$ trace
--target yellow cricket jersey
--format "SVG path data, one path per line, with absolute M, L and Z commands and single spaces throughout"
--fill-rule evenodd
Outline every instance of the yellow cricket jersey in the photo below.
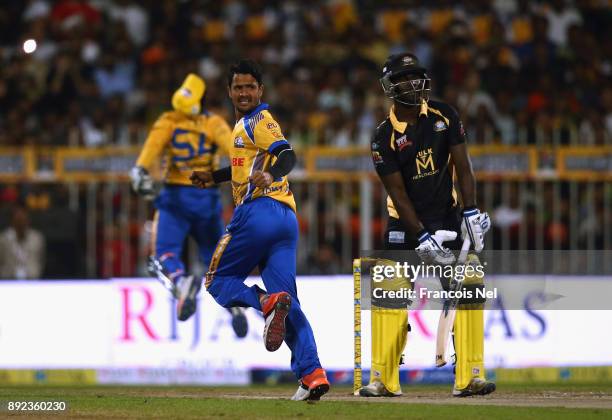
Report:
M 234 202 L 236 206 L 253 199 L 264 196 L 269 197 L 286 204 L 296 211 L 296 204 L 286 176 L 274 180 L 270 186 L 264 189 L 256 188 L 250 184 L 248 179 L 254 171 L 259 170 L 265 171 L 275 162 L 276 158 L 272 153 L 275 148 L 287 143 L 278 124 L 268 110 L 268 105 L 262 103 L 236 123 L 233 132 L 233 146 L 230 150 L 230 158 L 232 169 L 232 186 Z
M 200 170 L 213 171 L 218 169 L 219 154 L 216 152 L 220 149 L 223 154 L 228 154 L 232 139 L 232 133 L 230 127 L 222 117 L 206 111 L 202 114 L 190 117 L 180 112 L 170 111 L 162 114 L 154 124 L 144 144 L 136 164 L 150 170 L 154 163 L 159 160 L 161 156 L 165 156 L 165 171 L 164 176 L 165 182 L 169 184 L 192 185 L 189 178 L 193 170 Z

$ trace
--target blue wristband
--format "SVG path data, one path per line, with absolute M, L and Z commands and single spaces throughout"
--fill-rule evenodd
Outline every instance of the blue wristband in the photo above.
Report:
M 464 209 L 462 213 L 463 217 L 470 217 L 479 214 L 479 210 L 476 208 L 473 208 L 469 209 Z
M 417 235 L 417 237 L 420 243 L 422 243 L 429 239 L 431 236 L 429 232 L 425 229 L 422 229 Z

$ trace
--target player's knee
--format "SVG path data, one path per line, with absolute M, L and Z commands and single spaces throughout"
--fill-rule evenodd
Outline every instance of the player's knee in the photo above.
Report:
M 204 284 L 206 289 L 211 295 L 221 306 L 225 306 L 225 299 L 223 299 L 223 288 L 220 283 L 214 279 L 214 272 L 208 271 L 205 276 L 205 280 Z

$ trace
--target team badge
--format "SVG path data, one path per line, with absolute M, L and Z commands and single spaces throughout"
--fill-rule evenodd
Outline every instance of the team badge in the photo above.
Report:
M 383 159 L 380 153 L 376 151 L 372 151 L 372 157 L 375 165 L 381 164 L 384 163 Z
M 408 56 L 405 56 L 402 61 L 403 61 L 405 65 L 411 65 L 413 64 L 413 60 L 412 57 Z
M 439 120 L 435 122 L 434 127 L 434 131 L 438 132 L 441 131 L 445 130 L 448 128 L 445 122 L 441 120 Z
M 244 148 L 244 142 L 242 138 L 242 137 L 238 136 L 240 137 L 235 138 L 234 143 L 234 147 L 237 148 Z

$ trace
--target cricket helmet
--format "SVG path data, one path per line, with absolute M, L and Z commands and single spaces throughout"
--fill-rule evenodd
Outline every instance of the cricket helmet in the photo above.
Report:
M 389 56 L 384 64 L 380 81 L 386 96 L 393 100 L 402 104 L 416 106 L 429 99 L 430 85 L 430 80 L 424 67 L 422 67 L 417 57 L 410 53 L 403 53 Z

